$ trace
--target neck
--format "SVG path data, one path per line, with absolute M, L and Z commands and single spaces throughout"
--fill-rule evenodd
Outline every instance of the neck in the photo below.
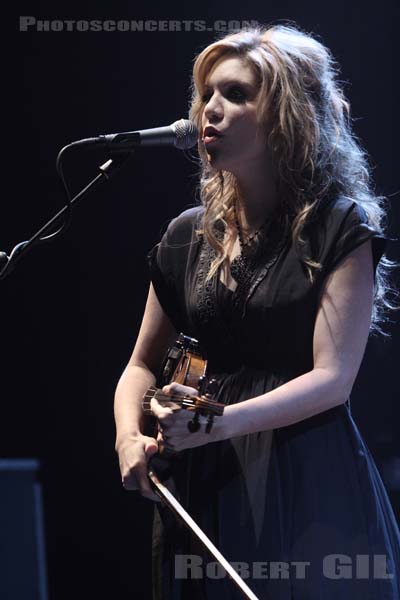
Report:
M 262 226 L 273 214 L 277 206 L 278 201 L 275 189 L 268 189 L 264 186 L 254 189 L 249 189 L 242 185 L 238 187 L 238 201 L 237 210 L 240 215 L 240 219 L 243 227 L 249 231 L 255 230 Z
M 260 227 L 276 209 L 278 204 L 278 195 L 274 175 L 271 168 L 265 167 L 265 163 L 262 169 L 256 170 L 249 175 L 243 176 L 236 176 L 238 197 L 238 209 L 243 227 L 247 230 L 251 231 Z

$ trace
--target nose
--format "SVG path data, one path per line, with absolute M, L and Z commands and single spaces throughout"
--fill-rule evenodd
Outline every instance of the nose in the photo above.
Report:
M 205 107 L 204 112 L 205 116 L 209 122 L 214 121 L 214 122 L 223 119 L 223 108 L 222 104 L 221 99 L 215 92 L 208 101 Z

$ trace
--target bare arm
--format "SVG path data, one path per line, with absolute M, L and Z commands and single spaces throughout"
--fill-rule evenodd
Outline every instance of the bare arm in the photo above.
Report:
M 143 433 L 144 420 L 141 405 L 143 395 L 148 388 L 155 383 L 156 375 L 166 351 L 176 333 L 171 323 L 165 314 L 157 298 L 152 285 L 150 285 L 147 301 L 140 330 L 131 358 L 118 383 L 115 395 L 114 412 L 116 424 L 116 449 L 125 438 Z
M 149 387 L 155 383 L 156 375 L 168 347 L 176 336 L 175 330 L 162 308 L 155 293 L 151 284 L 141 326 L 132 356 L 119 381 L 115 392 L 114 411 L 116 427 L 116 450 L 119 455 L 122 480 L 126 489 L 140 489 L 148 497 L 156 499 L 151 492 L 146 473 L 146 458 L 157 451 L 157 444 L 155 439 L 144 435 L 144 418 L 142 410 L 142 401 L 143 395 Z

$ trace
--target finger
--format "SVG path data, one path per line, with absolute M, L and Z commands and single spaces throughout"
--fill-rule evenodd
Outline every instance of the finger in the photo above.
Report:
M 176 446 L 174 442 L 166 440 L 167 439 L 162 439 L 162 441 L 160 443 L 160 453 L 162 454 L 165 449 L 176 451 Z
M 171 401 L 173 400 L 169 401 L 163 401 L 163 405 L 164 407 L 168 407 L 173 413 L 177 412 L 182 409 L 182 406 L 175 401 Z
M 197 396 L 198 392 L 195 388 L 181 384 L 176 382 L 172 382 L 172 383 L 168 385 L 163 387 L 162 391 L 167 394 L 190 395 L 188 396 L 192 395 Z
M 143 481 L 140 477 L 141 484 L 138 483 L 138 479 L 131 473 L 123 478 L 122 481 L 123 488 L 127 491 L 139 491 L 144 498 L 157 502 L 161 502 L 160 498 L 153 490 L 151 486 L 150 481 L 147 475 L 147 470 L 146 472 L 146 479 Z
M 149 458 L 158 451 L 158 444 L 156 439 L 154 438 L 149 438 L 145 445 L 145 454 L 147 458 Z
M 156 398 L 152 397 L 150 404 L 151 411 L 154 416 L 158 419 L 162 419 L 173 414 L 173 413 L 172 409 L 167 406 L 164 406 L 159 403 Z
M 136 479 L 134 475 L 130 473 L 126 474 L 128 475 L 123 475 L 122 478 L 122 485 L 126 491 L 127 490 L 132 491 L 139 490 L 139 486 Z
M 138 487 L 141 494 L 146 497 L 150 499 L 156 499 L 152 497 L 155 496 L 148 475 L 148 469 L 147 465 L 138 465 L 136 468 L 136 476 L 138 483 Z

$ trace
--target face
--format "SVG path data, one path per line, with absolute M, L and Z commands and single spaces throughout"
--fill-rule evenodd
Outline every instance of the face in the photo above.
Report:
M 207 78 L 203 98 L 204 107 L 202 118 L 202 138 L 208 160 L 214 168 L 229 171 L 237 176 L 250 173 L 260 165 L 261 169 L 267 160 L 266 137 L 265 132 L 260 128 L 257 119 L 257 100 L 258 90 L 257 79 L 253 69 L 240 58 L 232 57 L 222 59 L 214 66 Z

